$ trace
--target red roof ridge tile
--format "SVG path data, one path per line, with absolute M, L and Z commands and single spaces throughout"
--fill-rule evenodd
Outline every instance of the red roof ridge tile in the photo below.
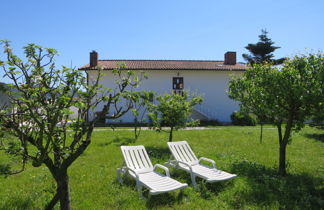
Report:
M 193 59 L 186 60 L 174 59 L 176 60 L 170 59 L 100 59 L 97 61 L 177 61 L 181 62 L 185 61 L 185 62 L 189 61 L 196 62 L 222 62 L 222 63 L 225 61 L 221 60 L 191 60 Z
M 107 59 L 105 60 L 98 60 L 97 65 L 102 67 L 107 70 L 113 69 L 117 67 L 117 63 L 121 62 L 125 62 L 127 69 L 134 70 L 201 70 L 232 71 L 244 71 L 247 67 L 245 64 L 239 63 L 232 65 L 225 64 L 224 61 L 206 60 L 160 60 L 162 59 L 157 60 L 153 60 L 121 59 Z M 92 67 L 88 64 L 78 68 L 81 70 L 94 70 L 98 68 Z

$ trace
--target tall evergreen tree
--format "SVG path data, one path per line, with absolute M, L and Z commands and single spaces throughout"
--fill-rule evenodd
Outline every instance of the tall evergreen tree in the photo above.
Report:
M 285 58 L 275 59 L 273 59 L 274 55 L 271 53 L 275 51 L 275 50 L 280 48 L 281 47 L 273 46 L 274 42 L 267 36 L 268 32 L 265 30 L 261 30 L 261 35 L 259 35 L 259 40 L 260 41 L 255 44 L 248 44 L 245 48 L 251 53 L 249 54 L 243 54 L 242 57 L 250 64 L 261 64 L 263 63 L 280 64 L 284 62 Z

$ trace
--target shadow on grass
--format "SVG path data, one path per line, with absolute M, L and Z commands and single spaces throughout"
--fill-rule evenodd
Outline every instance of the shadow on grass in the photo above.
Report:
M 11 166 L 8 164 L 0 164 L 0 175 L 5 175 L 6 176 L 10 174 L 11 172 Z
M 100 147 L 103 147 L 108 146 L 112 144 L 117 145 L 115 146 L 119 146 L 128 145 L 136 142 L 136 139 L 132 138 L 122 137 L 118 137 L 114 138 L 112 141 L 102 142 L 104 143 L 100 143 L 96 144 Z
M 147 152 L 148 152 L 149 157 L 159 159 L 159 161 L 165 161 L 169 160 L 171 154 L 168 148 L 166 147 L 157 147 L 151 146 L 147 146 L 145 147 Z M 163 164 L 163 162 L 158 162 L 161 164 Z
M 184 195 L 184 193 L 179 190 L 175 190 L 177 191 L 165 193 L 157 195 L 153 195 L 146 203 L 146 207 L 149 209 L 153 209 L 171 207 L 175 204 L 177 203 L 181 203 L 183 199 Z
M 246 177 L 249 188 L 240 190 L 235 193 L 236 199 L 231 201 L 232 208 L 241 208 L 246 203 L 261 205 L 279 205 L 281 209 L 320 209 L 324 207 L 324 196 L 323 179 L 311 177 L 307 174 L 289 174 L 285 177 L 278 176 L 276 169 L 267 168 L 263 165 L 246 161 L 233 163 L 232 171 L 240 177 Z
M 146 202 L 146 208 L 149 209 L 155 209 L 159 207 L 171 207 L 176 203 L 181 203 L 184 196 L 184 193 L 179 190 L 173 191 L 175 192 L 170 192 L 157 195 L 152 195 L 149 199 L 149 192 L 147 188 L 143 187 L 143 196 L 147 199 Z M 123 184 L 121 185 L 120 184 L 117 180 L 114 180 L 112 184 L 116 186 L 126 186 L 129 190 L 132 190 L 137 193 L 136 190 L 136 183 L 135 179 L 132 178 L 126 175 L 127 176 L 123 176 Z
M 112 142 L 117 145 L 120 146 L 124 145 L 128 145 L 135 142 L 137 140 L 133 138 L 121 137 L 116 137 Z
M 32 200 L 29 198 L 14 197 L 4 202 L 0 207 L 0 209 L 32 209 L 34 208 Z
M 324 142 L 324 133 L 320 134 L 315 133 L 313 134 L 307 133 L 303 135 L 307 138 L 308 138 L 316 140 L 322 142 Z
M 133 143 L 136 142 L 136 139 L 132 138 L 122 137 L 117 137 L 110 143 L 112 143 L 118 146 L 128 145 Z
M 199 177 L 196 177 L 197 187 L 195 190 L 199 193 L 202 198 L 207 199 L 207 200 L 212 198 L 212 196 L 216 196 L 220 193 L 228 188 L 232 188 L 230 187 L 233 186 L 233 181 L 231 180 L 220 182 L 209 183 Z M 190 174 L 186 172 L 183 170 L 170 169 L 171 174 L 172 172 L 172 177 L 181 182 L 189 184 L 188 185 L 188 187 L 193 188 Z
M 198 184 L 197 190 L 202 198 L 207 199 L 207 200 L 212 198 L 212 196 L 216 196 L 227 188 L 230 188 L 233 184 L 234 183 L 230 180 L 221 182 L 209 183 L 208 183 L 204 180 L 196 178 L 196 180 Z
M 109 142 L 98 143 L 98 145 L 97 143 L 98 147 L 102 147 L 109 146 L 111 144 L 112 144 L 113 141 L 109 141 Z

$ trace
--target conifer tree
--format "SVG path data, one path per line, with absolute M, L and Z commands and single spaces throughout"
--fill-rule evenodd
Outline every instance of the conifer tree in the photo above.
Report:
M 261 35 L 259 35 L 259 40 L 260 41 L 255 44 L 248 44 L 245 48 L 251 53 L 249 54 L 243 54 L 242 57 L 250 64 L 261 64 L 263 63 L 280 64 L 284 62 L 285 58 L 275 59 L 272 58 L 274 57 L 273 53 L 275 50 L 280 48 L 281 47 L 274 46 L 273 47 L 274 43 L 267 35 L 269 33 L 265 30 L 261 30 Z

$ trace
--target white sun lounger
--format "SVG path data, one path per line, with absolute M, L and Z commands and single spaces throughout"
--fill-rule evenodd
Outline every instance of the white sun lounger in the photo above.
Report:
M 229 180 L 236 177 L 236 175 L 225 172 L 217 169 L 216 165 L 214 161 L 210 159 L 202 157 L 198 160 L 197 158 L 186 141 L 180 141 L 178 142 L 168 142 L 168 146 L 175 160 L 171 160 L 165 165 L 184 170 L 190 173 L 193 187 L 196 187 L 196 176 L 206 180 L 208 182 L 217 182 L 222 181 Z M 207 166 L 209 165 L 204 165 L 199 162 L 206 161 L 212 163 L 213 167 Z
M 168 192 L 179 189 L 182 189 L 188 186 L 186 183 L 181 183 L 171 178 L 168 168 L 160 164 L 156 164 L 153 166 L 144 147 L 145 146 L 121 146 L 121 149 L 124 159 L 125 166 L 117 169 L 117 178 L 120 183 L 122 182 L 121 174 L 126 173 L 128 174 L 136 180 L 136 187 L 141 197 L 144 198 L 142 195 L 142 188 L 143 186 L 149 189 L 149 196 Z M 158 167 L 165 171 L 166 175 L 162 175 L 154 170 Z

